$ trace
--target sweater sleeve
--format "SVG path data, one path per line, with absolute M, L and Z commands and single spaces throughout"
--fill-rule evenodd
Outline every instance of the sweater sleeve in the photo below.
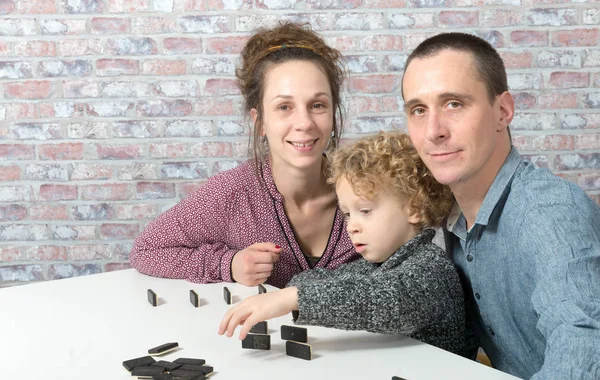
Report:
M 346 271 L 357 272 L 365 271 L 365 260 L 361 258 L 353 262 L 347 263 L 335 269 L 319 268 L 310 269 L 299 273 L 294 276 L 286 286 L 288 287 L 295 286 L 310 282 L 335 279 L 340 273 L 345 273 Z
M 231 261 L 238 250 L 229 248 L 224 242 L 231 211 L 228 206 L 231 205 L 232 191 L 222 177 L 213 177 L 209 182 L 176 205 L 153 220 L 138 237 L 130 254 L 130 262 L 132 267 L 145 274 L 158 277 L 184 279 L 192 282 L 205 283 L 226 281 L 231 282 Z
M 464 313 L 456 299 L 457 293 L 462 303 L 462 296 L 458 276 L 451 263 L 441 258 L 432 258 L 430 254 L 428 260 L 411 258 L 399 266 L 380 276 L 351 273 L 347 270 L 341 269 L 336 276 L 319 281 L 297 284 L 299 311 L 297 323 L 308 325 L 319 325 L 350 330 L 365 330 L 379 333 L 394 334 L 417 335 L 424 330 L 428 330 L 435 326 L 440 326 L 442 320 L 448 320 L 448 315 L 455 315 L 454 321 L 464 321 Z

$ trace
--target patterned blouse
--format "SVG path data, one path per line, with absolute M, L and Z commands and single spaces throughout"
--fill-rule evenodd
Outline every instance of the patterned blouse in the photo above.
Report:
M 239 251 L 257 242 L 270 242 L 282 247 L 282 252 L 267 283 L 282 288 L 294 275 L 311 268 L 300 247 L 284 209 L 283 196 L 279 193 L 273 180 L 269 161 L 261 166 L 258 175 L 253 161 L 248 161 L 239 166 L 213 176 L 201 187 L 179 203 L 159 216 L 149 224 L 136 240 L 130 255 L 130 264 L 140 272 L 152 276 L 183 279 L 196 283 L 232 282 L 231 263 L 234 255 Z M 361 257 L 355 251 L 347 232 L 342 213 L 337 208 L 326 249 L 314 268 L 334 268 Z

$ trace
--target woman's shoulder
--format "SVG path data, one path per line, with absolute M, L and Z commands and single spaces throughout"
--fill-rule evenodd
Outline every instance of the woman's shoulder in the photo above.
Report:
M 218 190 L 230 192 L 231 191 L 238 191 L 251 189 L 259 185 L 258 173 L 257 173 L 255 164 L 253 160 L 248 160 L 233 168 L 221 172 L 214 175 L 208 179 L 201 189 L 212 191 Z

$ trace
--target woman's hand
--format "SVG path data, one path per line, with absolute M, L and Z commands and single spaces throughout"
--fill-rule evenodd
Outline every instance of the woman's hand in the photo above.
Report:
M 275 263 L 279 258 L 282 248 L 272 243 L 256 243 L 240 251 L 235 254 L 232 261 L 232 276 L 234 281 L 247 286 L 255 286 L 265 282 L 271 274 Z
M 257 323 L 266 320 L 282 316 L 298 308 L 297 287 L 290 287 L 284 289 L 249 297 L 242 302 L 228 310 L 223 319 L 219 327 L 218 333 L 222 335 L 226 332 L 226 337 L 231 337 L 238 325 L 242 325 L 239 336 L 240 340 L 244 339 L 251 328 Z

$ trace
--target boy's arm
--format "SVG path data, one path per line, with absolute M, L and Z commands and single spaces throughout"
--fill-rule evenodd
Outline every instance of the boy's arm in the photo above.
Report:
M 347 271 L 360 272 L 367 271 L 370 264 L 366 263 L 364 259 L 360 258 L 357 260 L 349 263 L 343 264 L 339 267 L 335 269 L 321 268 L 316 268 L 295 274 L 286 286 L 287 287 L 296 286 L 305 283 L 336 278 L 339 273 L 343 273 Z
M 524 225 L 533 226 L 541 231 L 548 231 L 552 233 L 536 234 L 522 232 L 521 240 L 523 252 L 530 252 L 535 255 L 536 263 L 535 271 L 537 282 L 532 297 L 533 306 L 539 316 L 537 328 L 546 340 L 545 359 L 541 369 L 532 379 L 568 378 L 573 379 L 600 378 L 600 213 L 592 207 L 585 209 L 573 204 L 557 204 L 546 206 L 538 206 L 528 213 Z
M 366 330 L 379 333 L 412 335 L 426 327 L 434 326 L 438 321 L 455 313 L 458 319 L 464 324 L 464 311 L 455 305 L 462 305 L 462 292 L 457 273 L 449 261 L 434 254 L 416 254 L 398 267 L 390 270 L 387 275 L 379 277 L 345 273 L 345 275 L 315 282 L 309 282 L 297 285 L 299 313 L 296 322 L 300 324 L 325 326 L 351 330 Z

